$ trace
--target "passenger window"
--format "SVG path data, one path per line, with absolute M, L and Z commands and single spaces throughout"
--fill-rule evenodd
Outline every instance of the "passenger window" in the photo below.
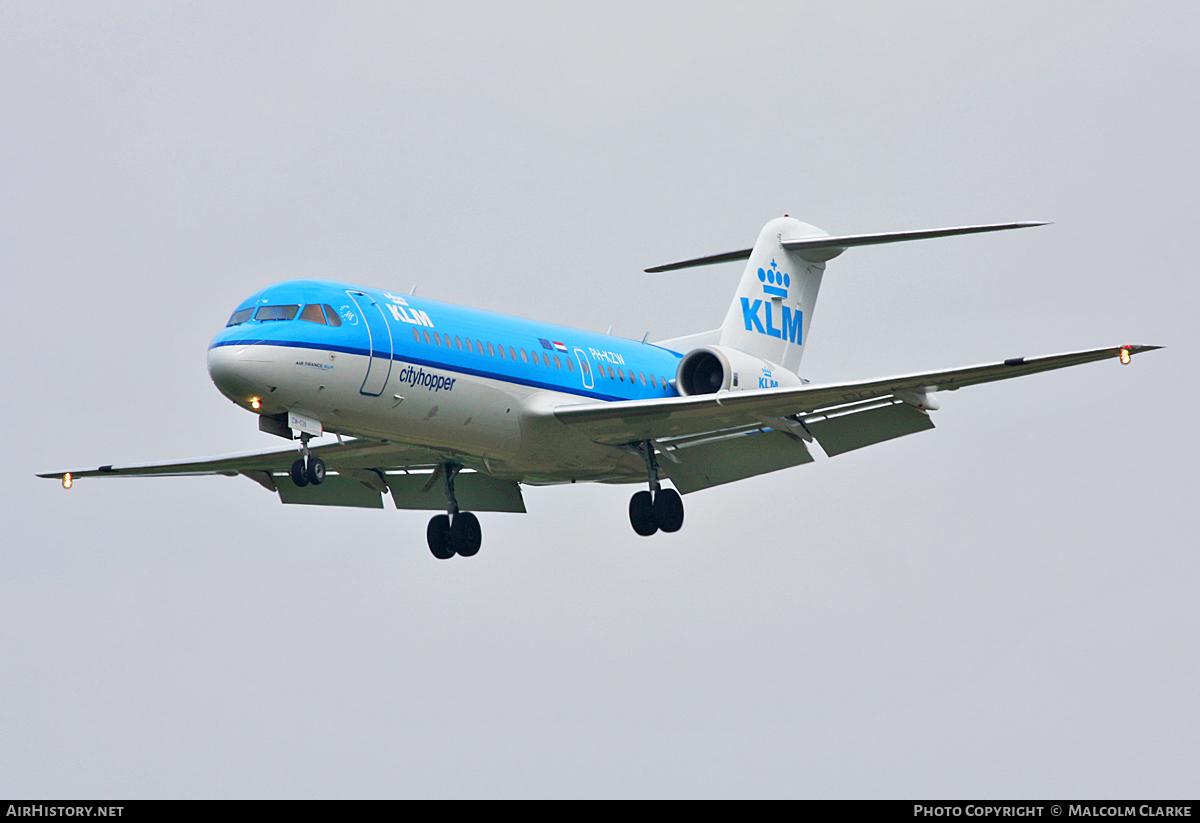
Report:
M 498 345 L 497 348 L 499 352 L 501 359 L 505 359 L 505 353 L 504 348 L 502 345 Z
M 253 315 L 256 310 L 252 307 L 234 312 L 231 316 L 227 324 L 227 327 L 238 325 L 248 321 Z
M 557 354 L 554 357 L 555 368 L 561 369 L 562 368 L 560 359 Z
M 484 349 L 483 350 L 483 346 L 479 340 L 477 339 L 475 342 L 476 348 L 480 354 L 482 354 Z
M 657 385 L 656 383 L 655 376 L 652 374 L 650 377 L 650 383 L 652 387 L 657 389 Z
M 466 350 L 470 353 L 473 351 L 471 342 L 469 338 L 465 338 L 465 342 Z
M 492 344 L 489 342 L 487 345 L 488 352 L 490 356 L 495 356 L 495 353 Z
M 510 345 L 508 349 L 511 359 L 516 360 L 516 355 L 513 347 Z
M 428 344 L 433 345 L 428 332 L 427 330 L 423 332 L 426 344 Z
M 450 335 L 447 332 L 444 336 L 445 344 L 447 348 L 451 347 Z
M 572 360 L 568 357 L 566 360 L 568 371 L 573 373 L 573 365 Z M 583 370 L 585 374 L 588 373 L 588 367 L 585 361 L 582 365 Z
M 415 341 L 419 343 L 421 342 L 420 334 L 418 330 L 414 327 L 412 330 Z
M 458 350 L 462 350 L 463 348 L 462 342 L 460 338 L 457 336 L 455 336 L 455 342 Z
M 619 379 L 623 382 L 625 381 L 624 371 L 618 370 Z
M 521 351 L 521 355 L 523 362 L 528 363 L 528 356 L 526 350 L 522 349 Z
M 293 320 L 299 311 L 299 305 L 280 305 L 278 306 L 263 306 L 258 309 L 255 319 L 262 321 Z
M 327 324 L 320 305 L 316 304 L 311 304 L 304 307 L 300 315 L 300 319 L 306 321 L 321 324 Z
M 647 385 L 647 382 L 644 373 L 639 372 L 639 376 L 641 380 L 641 382 L 643 386 Z
M 323 307 L 325 311 L 326 316 L 329 326 L 338 327 L 342 325 L 341 318 L 333 308 L 326 303 Z
M 435 344 L 439 346 L 441 345 L 441 339 L 436 331 L 432 336 Z
M 549 368 L 550 366 L 549 356 L 543 351 L 542 355 L 544 362 L 545 367 Z

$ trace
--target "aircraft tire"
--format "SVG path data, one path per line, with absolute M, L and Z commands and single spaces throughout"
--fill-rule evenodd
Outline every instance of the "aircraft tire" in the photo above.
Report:
M 427 539 L 430 550 L 434 557 L 441 560 L 448 559 L 454 556 L 455 552 L 451 542 L 451 525 L 449 516 L 444 514 L 435 516 L 430 521 L 427 528 Z
M 303 487 L 309 484 L 309 480 L 307 474 L 304 458 L 298 458 L 292 465 L 290 471 L 290 475 L 293 482 L 297 487 Z
M 682 526 L 684 518 L 684 509 L 682 500 L 678 492 L 669 488 L 661 488 L 655 498 L 653 504 L 653 519 L 656 526 L 664 532 L 670 533 L 678 531 Z
M 310 456 L 307 464 L 306 475 L 309 483 L 313 485 L 319 485 L 324 481 L 326 474 L 326 466 L 324 462 L 321 458 Z
M 482 540 L 481 527 L 477 518 L 472 512 L 460 512 L 454 516 L 450 529 L 449 536 L 451 545 L 456 553 L 464 557 L 471 557 L 477 554 L 480 548 Z
M 659 528 L 655 521 L 655 509 L 650 491 L 641 491 L 634 494 L 630 501 L 629 508 L 629 515 L 631 524 L 635 532 L 642 536 L 650 536 L 657 532 Z

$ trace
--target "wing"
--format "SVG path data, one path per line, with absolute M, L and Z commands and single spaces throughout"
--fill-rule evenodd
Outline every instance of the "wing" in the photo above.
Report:
M 279 451 L 248 453 L 184 460 L 171 463 L 151 464 L 107 465 L 92 469 L 38 474 L 43 478 L 62 478 L 69 473 L 72 478 L 121 476 L 128 477 L 151 477 L 249 474 L 253 472 L 285 475 L 299 455 L 296 447 Z M 332 470 L 368 468 L 405 469 L 416 468 L 432 469 L 439 461 L 433 452 L 390 442 L 360 439 L 314 447 L 310 451 L 325 460 Z
M 695 437 L 747 427 L 773 427 L 792 421 L 804 433 L 802 416 L 845 407 L 850 410 L 888 397 L 911 401 L 916 405 L 931 392 L 944 391 L 1112 358 L 1128 359 L 1132 355 L 1161 347 L 1153 346 L 1123 346 L 1028 358 L 1015 358 L 992 364 L 898 376 L 869 381 L 755 390 L 649 400 L 559 406 L 552 411 L 555 418 L 588 434 L 594 441 L 615 445 L 667 438 Z
M 310 452 L 325 461 L 331 473 L 320 486 L 296 487 L 288 477 L 291 465 L 300 456 L 296 448 L 267 452 L 238 454 L 157 464 L 110 465 L 76 471 L 43 473 L 38 477 L 62 479 L 65 486 L 75 479 L 87 477 L 157 477 L 214 475 L 245 476 L 278 495 L 283 503 L 371 508 L 383 508 L 382 494 L 390 492 L 396 508 L 435 510 L 445 509 L 438 467 L 449 458 L 431 450 L 385 441 L 359 439 L 313 447 Z M 517 482 L 495 478 L 483 472 L 462 472 L 454 482 L 459 503 L 476 511 L 526 511 Z

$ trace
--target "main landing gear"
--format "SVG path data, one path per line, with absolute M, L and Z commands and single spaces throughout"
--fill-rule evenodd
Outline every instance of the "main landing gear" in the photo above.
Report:
M 326 474 L 326 465 L 322 459 L 311 454 L 308 446 L 309 434 L 303 433 L 301 437 L 301 443 L 300 447 L 302 456 L 293 463 L 290 470 L 290 476 L 296 486 L 303 487 L 310 484 L 319 485 L 324 481 Z
M 434 516 L 430 521 L 427 528 L 427 540 L 431 553 L 438 559 L 448 559 L 457 554 L 464 557 L 471 557 L 478 553 L 482 540 L 481 527 L 477 518 L 472 512 L 460 512 L 454 490 L 454 479 L 463 466 L 453 463 L 445 463 L 439 469 L 443 476 L 447 503 L 447 514 Z
M 684 510 L 681 497 L 675 489 L 661 487 L 658 478 L 659 471 L 652 444 L 648 441 L 641 441 L 634 446 L 646 462 L 650 490 L 638 492 L 632 496 L 629 507 L 630 522 L 636 533 L 642 536 L 650 536 L 661 530 L 668 533 L 678 531 L 683 524 Z

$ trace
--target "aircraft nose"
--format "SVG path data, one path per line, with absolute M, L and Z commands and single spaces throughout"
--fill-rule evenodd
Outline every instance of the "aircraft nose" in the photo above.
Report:
M 253 399 L 259 398 L 270 392 L 269 373 L 274 359 L 269 347 L 250 344 L 234 343 L 210 347 L 208 354 L 208 369 L 210 377 L 222 394 L 240 405 L 250 405 Z

